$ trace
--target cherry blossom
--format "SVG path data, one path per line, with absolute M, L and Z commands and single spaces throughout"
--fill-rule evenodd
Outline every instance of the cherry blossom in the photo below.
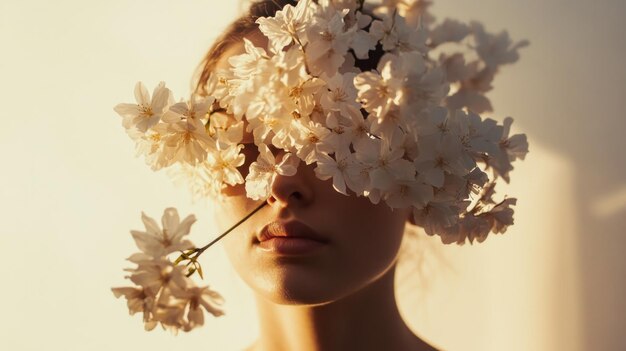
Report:
M 209 153 L 206 163 L 207 168 L 212 175 L 212 177 L 220 183 L 224 183 L 231 185 L 241 184 L 245 181 L 238 169 L 238 167 L 242 166 L 245 160 L 245 156 L 240 153 L 243 148 L 243 144 L 229 144 L 226 149 L 221 149 L 216 152 Z
M 290 5 L 286 5 L 282 10 L 278 11 L 274 17 L 263 18 L 259 18 L 257 22 L 261 31 L 270 41 L 270 46 L 274 52 L 279 52 L 286 46 L 292 43 L 292 41 L 299 41 L 305 45 L 306 39 L 305 33 L 309 25 L 308 21 L 311 17 L 313 4 L 311 0 L 302 0 L 294 7 Z
M 123 117 L 123 126 L 127 129 L 135 128 L 141 132 L 145 132 L 154 125 L 159 122 L 167 106 L 170 103 L 171 95 L 170 89 L 166 88 L 164 82 L 159 83 L 152 94 L 152 98 L 143 83 L 137 82 L 134 93 L 137 104 L 123 103 L 116 105 L 114 109 L 119 115 Z
M 167 208 L 164 212 L 162 218 L 162 224 L 163 228 L 162 230 L 154 219 L 142 213 L 142 220 L 146 229 L 143 231 L 131 231 L 133 237 L 138 248 L 144 253 L 152 257 L 163 257 L 172 252 L 188 249 L 192 246 L 191 242 L 182 238 L 189 233 L 191 225 L 197 220 L 193 215 L 188 216 L 181 222 L 176 208 Z
M 361 59 L 365 59 L 369 58 L 369 51 L 374 50 L 376 46 L 378 40 L 367 31 L 363 29 L 370 25 L 372 21 L 372 17 L 368 15 L 364 14 L 360 12 L 356 12 L 355 17 L 357 29 L 351 42 L 350 47 L 354 51 L 356 58 Z
M 162 135 L 164 146 L 163 151 L 170 164 L 176 162 L 183 162 L 193 164 L 204 161 L 206 158 L 208 150 L 211 149 L 214 142 L 207 134 L 203 125 L 200 121 L 193 119 L 172 123 L 162 124 L 158 131 L 162 131 Z
M 204 310 L 216 317 L 223 315 L 224 313 L 220 306 L 225 302 L 221 295 L 207 286 L 203 287 L 193 286 L 183 290 L 174 292 L 175 298 L 180 299 L 179 304 L 171 307 L 165 316 L 172 320 L 169 324 L 175 324 L 185 331 L 189 331 L 193 329 L 204 325 Z M 182 313 L 187 312 L 186 316 Z
M 416 29 L 407 25 L 404 18 L 398 12 L 385 16 L 382 21 L 376 20 L 371 23 L 370 34 L 375 38 L 380 41 L 385 51 L 393 52 L 397 51 L 408 52 L 413 51 L 426 52 L 425 42 L 428 34 L 421 28 Z
M 206 121 L 206 115 L 210 107 L 216 99 L 212 97 L 204 97 L 197 95 L 193 95 L 190 101 L 182 101 L 171 106 L 168 109 L 163 116 L 162 120 L 167 123 L 172 123 L 182 121 L 189 119 L 197 119 Z
M 399 106 L 404 98 L 404 72 L 400 70 L 399 60 L 397 56 L 391 55 L 385 55 L 377 66 L 380 73 L 372 72 L 364 72 L 358 75 L 354 79 L 354 84 L 358 91 L 358 99 L 363 102 L 363 106 L 367 111 L 376 113 L 378 116 L 386 114 L 389 109 L 394 105 Z
M 278 175 L 287 176 L 291 176 L 295 174 L 300 160 L 294 154 L 288 153 L 283 156 L 281 161 L 278 164 L 272 152 L 265 144 L 258 145 L 259 153 L 257 160 L 250 165 L 250 171 L 246 178 L 245 186 L 248 197 L 254 200 L 266 199 L 270 194 L 270 189 L 274 179 Z
M 119 288 L 113 288 L 111 289 L 116 298 L 122 297 L 126 298 L 130 316 L 136 313 L 142 313 L 146 331 L 150 331 L 157 325 L 156 321 L 152 320 L 152 312 L 154 308 L 154 296 L 146 292 L 145 288 L 141 287 L 123 287 Z
M 329 136 L 331 132 L 327 128 L 320 124 L 312 121 L 309 121 L 307 126 L 304 126 L 302 132 L 303 134 L 297 147 L 297 151 L 296 155 L 307 164 L 310 164 L 314 162 L 318 162 L 323 152 L 332 152 L 332 147 L 328 142 Z
M 307 34 L 309 39 L 309 44 L 306 49 L 307 62 L 313 74 L 324 74 L 331 76 L 336 73 L 338 69 L 343 63 L 345 59 L 345 55 L 350 46 L 353 35 L 356 30 L 356 25 L 346 30 L 343 18 L 349 10 L 340 11 L 335 11 L 327 12 L 330 16 L 326 17 L 319 14 L 314 17 L 314 21 L 307 30 Z
M 337 73 L 326 81 L 326 90 L 320 93 L 320 103 L 325 110 L 339 112 L 344 116 L 348 116 L 350 112 L 348 110 L 350 105 L 351 106 L 358 109 L 360 105 L 357 101 L 357 91 L 354 85 L 354 78 L 357 74 L 349 73 L 343 74 Z
M 342 153 L 338 154 L 336 152 L 334 158 L 326 154 L 320 154 L 316 164 L 317 166 L 314 171 L 317 177 L 322 180 L 332 179 L 333 188 L 337 191 L 345 195 L 348 195 L 346 185 L 348 175 L 347 175 L 350 164 L 356 161 L 352 158 L 351 158 L 349 153 Z
M 142 213 L 142 219 L 146 227 L 146 232 L 131 231 L 137 245 L 141 251 L 130 256 L 127 260 L 137 265 L 135 268 L 128 268 L 124 270 L 130 273 L 127 277 L 136 286 L 128 287 L 116 287 L 111 289 L 116 298 L 124 297 L 127 301 L 128 310 L 131 315 L 141 312 L 143 316 L 144 327 L 148 331 L 153 329 L 159 324 L 175 333 L 180 330 L 189 331 L 204 324 L 203 310 L 215 316 L 224 315 L 221 306 L 224 301 L 220 294 L 206 286 L 198 287 L 188 276 L 189 270 L 182 266 L 172 262 L 167 258 L 168 254 L 177 251 L 185 251 L 194 247 L 192 243 L 181 238 L 189 233 L 190 227 L 195 221 L 195 216 L 191 215 L 187 217 L 181 222 L 175 208 L 169 208 L 164 211 L 162 220 L 163 230 L 161 230 L 155 220 Z

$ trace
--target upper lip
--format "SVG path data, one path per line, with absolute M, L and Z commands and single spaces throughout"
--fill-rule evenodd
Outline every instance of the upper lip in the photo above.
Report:
M 313 229 L 301 222 L 297 221 L 282 222 L 278 221 L 273 221 L 264 226 L 257 234 L 256 239 L 260 242 L 269 240 L 275 237 L 296 238 L 304 238 L 322 242 L 329 242 L 326 238 L 316 233 Z

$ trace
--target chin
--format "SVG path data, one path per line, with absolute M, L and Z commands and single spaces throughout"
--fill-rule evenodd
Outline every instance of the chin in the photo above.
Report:
M 281 270 L 252 277 L 252 281 L 248 281 L 248 285 L 261 297 L 273 303 L 281 305 L 322 305 L 330 303 L 348 294 L 347 285 L 343 290 L 341 282 L 348 280 L 335 275 L 329 277 L 327 271 L 325 275 L 317 274 L 301 269 L 290 267 Z

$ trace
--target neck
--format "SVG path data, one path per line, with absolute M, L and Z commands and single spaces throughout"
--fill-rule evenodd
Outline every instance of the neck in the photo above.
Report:
M 394 291 L 394 281 L 395 265 L 380 278 L 355 293 L 324 305 L 307 306 L 297 305 L 278 305 L 258 296 L 256 296 L 260 323 L 260 337 L 250 350 L 259 351 L 277 351 L 288 350 L 311 351 L 358 350 L 434 350 L 415 335 L 404 322 L 397 307 Z

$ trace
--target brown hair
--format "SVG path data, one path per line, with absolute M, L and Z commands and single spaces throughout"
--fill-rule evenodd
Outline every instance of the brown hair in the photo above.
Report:
M 204 58 L 201 62 L 198 70 L 200 73 L 195 84 L 195 92 L 201 95 L 207 95 L 206 86 L 207 82 L 217 63 L 223 54 L 233 45 L 242 42 L 244 37 L 258 29 L 258 25 L 256 24 L 256 20 L 261 17 L 269 17 L 273 16 L 286 5 L 290 4 L 294 6 L 297 4 L 297 0 L 260 0 L 252 3 L 247 13 L 240 17 L 229 25 L 210 48 Z
M 197 71 L 197 79 L 195 83 L 195 93 L 204 96 L 208 94 L 206 89 L 209 78 L 223 54 L 233 45 L 243 42 L 243 38 L 250 34 L 258 29 L 257 19 L 261 17 L 272 17 L 286 5 L 297 5 L 297 0 L 257 0 L 252 3 L 247 13 L 232 22 L 217 39 L 210 48 L 204 58 L 199 65 Z M 380 59 L 384 53 L 380 44 L 378 44 L 375 50 L 369 52 L 369 57 L 365 59 L 355 59 L 355 65 L 362 71 L 367 71 L 375 69 Z M 369 15 L 376 18 L 373 14 L 365 12 Z

